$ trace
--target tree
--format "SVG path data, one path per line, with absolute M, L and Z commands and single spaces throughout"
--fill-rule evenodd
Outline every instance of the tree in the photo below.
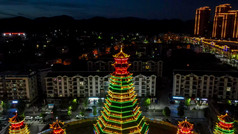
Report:
M 54 105 L 53 109 L 52 110 L 54 117 L 58 116 L 58 113 L 57 108 L 58 110 L 57 106 Z
M 186 98 L 185 103 L 185 104 L 187 107 L 190 106 L 191 98 Z
M 144 102 L 144 105 L 147 111 L 149 105 L 151 104 L 151 99 L 150 98 L 146 98 Z
M 165 117 L 166 115 L 166 117 L 170 116 L 171 112 L 172 111 L 168 108 L 170 107 L 165 107 L 162 112 Z
M 80 115 L 83 116 L 85 115 L 85 110 L 83 108 L 80 112 Z
M 93 115 L 96 116 L 97 114 L 97 107 L 95 106 L 93 106 Z
M 179 106 L 177 109 L 178 113 L 178 117 L 179 115 L 180 117 L 184 116 L 184 107 L 183 106 Z
M 72 111 L 76 111 L 78 107 L 77 99 L 73 99 L 72 103 L 71 107 L 72 105 Z
M 99 98 L 98 101 L 98 106 L 101 107 L 103 106 L 102 98 Z
M 88 105 L 88 98 L 85 98 L 83 104 L 83 105 L 85 109 Z
M 72 113 L 69 109 L 67 113 L 70 117 L 72 114 Z
M 19 115 L 24 113 L 26 106 L 25 102 L 23 100 L 19 100 L 17 106 L 16 105 L 17 111 Z
M 41 114 L 40 112 L 40 117 L 42 117 L 44 119 L 47 115 L 46 114 L 42 112 Z

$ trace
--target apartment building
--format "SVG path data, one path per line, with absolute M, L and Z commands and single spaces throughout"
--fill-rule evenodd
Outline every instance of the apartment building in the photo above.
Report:
M 129 69 L 130 72 L 155 72 L 155 73 L 158 77 L 162 77 L 163 65 L 163 61 L 159 60 L 160 61 L 155 61 L 149 60 L 151 61 L 134 61 L 130 62 L 131 66 Z M 114 69 L 113 65 L 112 67 L 113 62 L 111 61 L 103 61 L 99 60 L 101 61 L 88 61 L 87 63 L 88 71 L 113 71 Z
M 208 35 L 208 29 L 209 25 L 210 15 L 211 10 L 210 7 L 206 6 L 205 7 L 201 7 L 197 9 L 196 10 L 195 20 L 194 35 L 197 36 L 207 37 Z
M 232 8 L 230 4 L 222 4 L 218 6 L 216 6 L 215 11 L 214 19 L 213 24 L 213 28 L 212 37 L 219 38 L 217 39 L 224 38 L 238 38 L 238 29 L 237 31 L 238 25 L 238 21 L 237 17 L 238 13 L 238 10 L 231 10 L 231 8 Z
M 198 98 L 211 98 L 216 96 L 217 97 L 221 99 L 229 99 L 233 100 L 234 99 L 238 99 L 238 73 L 236 72 L 223 72 L 203 71 L 174 71 L 173 78 L 173 96 L 195 97 Z
M 109 86 L 110 73 L 108 72 L 49 72 L 47 76 L 45 77 L 46 89 L 46 93 L 48 98 L 73 97 L 89 97 L 102 96 L 106 94 Z M 139 97 L 148 95 L 152 96 L 156 96 L 156 76 L 154 75 L 150 75 L 146 76 L 141 74 L 135 74 L 133 80 L 134 78 L 135 90 Z
M 37 76 L 35 72 L 32 72 L 24 74 L 17 72 L 2 72 L 0 75 L 0 99 L 13 100 L 18 100 L 20 99 L 30 103 L 31 102 L 36 98 L 38 94 L 37 87 Z

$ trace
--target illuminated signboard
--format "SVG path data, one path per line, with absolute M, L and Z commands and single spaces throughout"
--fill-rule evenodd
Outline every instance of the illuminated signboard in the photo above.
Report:
M 178 100 L 184 100 L 184 97 L 180 96 L 173 96 L 173 99 Z
M 9 36 L 16 35 L 20 36 L 21 35 L 25 36 L 25 33 L 3 33 L 3 36 Z
M 14 100 L 13 99 L 12 104 L 18 104 L 18 100 Z

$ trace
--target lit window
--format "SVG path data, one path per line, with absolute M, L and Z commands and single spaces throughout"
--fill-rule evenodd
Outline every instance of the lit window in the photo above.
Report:
M 231 87 L 227 87 L 227 90 L 228 92 L 231 91 Z

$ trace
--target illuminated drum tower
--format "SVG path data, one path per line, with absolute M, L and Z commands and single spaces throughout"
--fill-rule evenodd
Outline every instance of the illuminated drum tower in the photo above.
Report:
M 9 134 L 29 134 L 30 132 L 27 125 L 24 123 L 25 119 L 23 117 L 23 119 L 19 117 L 17 113 L 16 114 L 14 117 L 10 118 L 9 119 L 9 123 L 11 124 L 9 128 Z
M 148 125 L 145 121 L 145 116 L 144 118 L 141 114 L 140 108 L 138 105 L 135 92 L 134 90 L 132 73 L 129 73 L 127 69 L 129 68 L 130 64 L 128 64 L 128 60 L 129 56 L 123 52 L 121 47 L 121 51 L 117 54 L 113 56 L 115 61 L 113 65 L 115 69 L 115 70 L 111 75 L 110 80 L 110 84 L 108 94 L 105 100 L 106 103 L 104 103 L 103 111 L 101 113 L 102 115 L 98 117 L 97 123 L 95 124 L 94 125 L 94 133 L 97 134 L 111 134 L 109 133 L 118 134 L 143 134 L 148 133 L 149 129 Z

